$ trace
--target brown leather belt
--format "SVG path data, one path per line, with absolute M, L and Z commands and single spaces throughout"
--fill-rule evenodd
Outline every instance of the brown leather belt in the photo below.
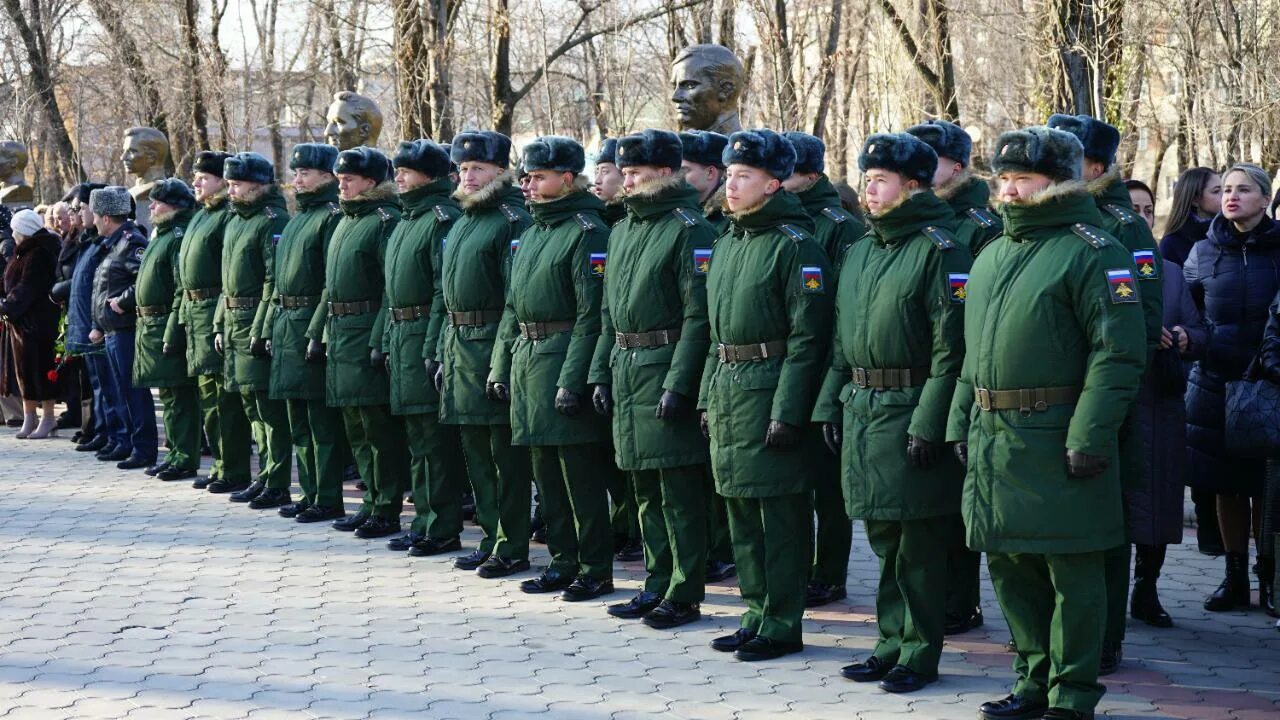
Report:
M 407 306 L 398 308 L 394 307 L 390 309 L 390 313 L 392 322 L 400 322 L 414 320 L 430 316 L 431 306 L 428 304 L 424 305 Z
M 330 316 L 346 316 L 363 314 L 374 312 L 379 309 L 380 304 L 367 300 L 362 301 L 348 302 L 328 302 L 328 311 Z
M 717 344 L 717 354 L 721 363 L 749 362 L 784 355 L 786 351 L 786 341 L 768 341 L 762 343 L 742 345 Z
M 285 309 L 311 308 L 319 304 L 320 300 L 320 296 L 288 296 L 280 295 L 279 300 L 280 306 Z
M 647 348 L 660 347 L 675 343 L 681 335 L 681 329 L 676 328 L 635 333 L 615 332 L 615 343 L 619 349 Z
M 261 298 L 257 296 L 236 297 L 228 296 L 224 296 L 224 304 L 227 309 L 251 309 L 256 307 L 261 302 Z
M 542 340 L 559 333 L 571 331 L 576 323 L 570 319 L 558 321 L 519 323 L 520 334 L 523 339 L 532 340 Z
M 215 298 L 222 293 L 220 288 L 203 288 L 192 290 L 186 290 L 185 295 L 186 299 L 195 301 Z
M 930 368 L 926 366 L 914 368 L 852 368 L 851 373 L 853 385 L 863 389 L 874 389 L 881 390 L 923 386 L 930 375 Z
M 170 306 L 162 305 L 153 305 L 149 306 L 137 306 L 136 311 L 138 316 L 143 317 L 155 317 L 167 315 L 171 312 Z
M 496 310 L 479 310 L 477 311 L 468 311 L 448 312 L 447 315 L 450 325 L 455 327 L 480 326 L 500 322 L 502 315 L 502 311 Z
M 993 390 L 985 388 L 975 388 L 975 401 L 981 410 L 988 412 L 1003 410 L 1019 410 L 1024 416 L 1033 411 L 1046 412 L 1050 406 L 1074 404 L 1079 399 L 1080 391 L 1077 387 L 1045 387 L 1013 390 Z

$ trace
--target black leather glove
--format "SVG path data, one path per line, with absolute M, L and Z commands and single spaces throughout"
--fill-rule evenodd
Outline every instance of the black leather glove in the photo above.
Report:
M 305 356 L 305 360 L 310 363 L 321 363 L 325 361 L 326 357 L 326 349 L 324 344 L 318 340 L 312 339 L 308 342 Z
M 770 420 L 766 433 L 765 440 L 765 446 L 780 449 L 788 449 L 793 447 L 799 442 L 800 434 L 799 428 L 776 420 Z
M 823 423 L 822 428 L 823 439 L 827 447 L 833 455 L 840 457 L 843 439 L 842 432 L 842 425 L 833 423 Z
M 438 393 L 442 392 L 444 381 L 444 366 L 442 362 L 427 360 L 426 362 L 428 375 L 435 388 Z
M 705 439 L 710 440 L 709 424 L 707 411 L 703 410 L 699 414 L 699 425 L 701 433 Z
M 581 411 L 581 399 L 579 394 L 564 388 L 558 388 L 554 401 L 555 409 L 561 414 L 570 417 L 578 415 Z
M 932 466 L 936 461 L 941 452 L 942 443 L 930 441 L 918 436 L 908 436 L 907 451 L 911 461 L 914 466 L 921 469 L 926 469 Z
M 958 441 L 952 444 L 952 449 L 954 454 L 957 459 L 963 466 L 967 467 L 968 455 L 968 441 Z
M 1098 475 L 1105 471 L 1110 463 L 1107 457 L 1091 455 L 1068 449 L 1066 455 L 1069 476 L 1080 478 L 1086 478 Z
M 612 416 L 614 403 L 611 391 L 611 386 L 607 384 L 597 384 L 593 391 L 592 400 L 595 411 L 599 414 L 606 417 Z
M 266 340 L 261 338 L 252 338 L 250 342 L 250 354 L 255 357 L 263 357 L 267 356 L 267 351 Z
M 173 343 L 166 343 L 163 344 L 162 351 L 163 356 L 173 357 L 182 355 L 181 346 Z
M 387 355 L 377 348 L 373 348 L 370 352 L 370 364 L 373 369 L 386 371 L 388 359 Z
M 669 390 L 664 390 L 656 409 L 656 418 L 664 420 L 675 420 L 687 416 L 692 406 L 692 400 L 685 395 Z
M 486 396 L 491 400 L 502 402 L 509 402 L 510 399 L 508 386 L 504 383 L 494 382 L 488 382 L 486 385 Z
M 220 354 L 224 354 L 224 341 L 222 333 L 216 333 L 213 339 L 214 350 Z

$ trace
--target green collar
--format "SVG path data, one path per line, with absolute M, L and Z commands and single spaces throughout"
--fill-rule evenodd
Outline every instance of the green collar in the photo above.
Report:
M 357 217 L 374 212 L 380 208 L 398 208 L 398 203 L 394 191 L 394 187 L 389 183 L 383 183 L 366 192 L 362 193 L 352 200 L 340 200 L 340 206 L 345 215 Z
M 797 195 L 785 190 L 779 190 L 761 206 L 757 209 L 744 215 L 731 213 L 728 215 L 738 235 L 745 233 L 754 234 L 771 230 L 785 224 L 794 226 L 812 234 L 815 228 L 813 221 L 805 211 Z
M 698 191 L 681 178 L 665 183 L 655 183 L 640 194 L 626 197 L 624 201 L 630 214 L 641 219 L 647 219 L 668 213 L 678 208 L 684 208 L 697 211 L 698 205 Z
M 194 209 L 182 209 L 174 213 L 166 219 L 160 220 L 153 217 L 154 228 L 158 233 L 166 231 L 176 225 L 186 226 L 195 211 Z
M 1056 186 L 1052 186 L 1032 204 L 1005 203 L 1001 209 L 1005 235 L 1016 241 L 1032 241 L 1044 239 L 1058 234 L 1066 227 L 1076 223 L 1083 223 L 1095 226 L 1101 225 L 1102 219 L 1092 197 L 1077 183 L 1073 183 L 1057 192 L 1052 192 Z
M 269 207 L 285 210 L 287 205 L 278 185 L 268 185 L 257 198 L 248 202 L 232 202 L 232 210 L 242 218 L 249 218 L 257 215 Z
M 604 204 L 592 194 L 583 190 L 574 190 L 560 198 L 546 202 L 534 202 L 530 204 L 530 210 L 535 221 L 544 226 L 554 226 L 581 212 L 593 212 L 598 215 L 604 211 Z
M 827 208 L 836 207 L 842 207 L 839 195 L 834 186 L 825 174 L 821 174 L 816 182 L 809 188 L 796 194 L 806 212 L 811 216 L 815 217 Z
M 398 196 L 406 218 L 410 220 L 428 211 L 435 206 L 443 203 L 452 204 L 450 196 L 454 188 L 451 182 L 446 176 L 400 194 Z
M 338 200 L 338 187 L 336 181 L 327 183 L 309 192 L 298 192 L 295 197 L 300 211 L 306 211 Z
M 975 208 L 986 208 L 990 202 L 990 188 L 986 181 L 971 177 L 959 186 L 945 200 L 956 215 L 960 216 Z
M 931 191 L 927 190 L 913 195 L 881 216 L 867 215 L 867 221 L 875 241 L 884 246 L 895 245 L 918 233 L 927 226 L 941 227 L 950 230 L 954 227 L 954 211 Z

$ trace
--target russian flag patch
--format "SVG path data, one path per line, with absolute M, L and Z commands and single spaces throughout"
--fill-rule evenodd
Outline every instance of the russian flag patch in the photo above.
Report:
M 949 298 L 952 303 L 959 304 L 964 304 L 967 294 L 967 283 L 969 275 L 965 273 L 948 273 Z
M 1128 269 L 1108 269 L 1106 273 L 1111 301 L 1115 303 L 1135 303 L 1139 300 L 1137 291 L 1135 286 L 1133 273 Z
M 607 253 L 590 253 L 589 258 L 589 267 L 591 274 L 597 277 L 605 277 Z
M 1146 280 L 1159 278 L 1159 270 L 1154 251 L 1150 250 L 1137 250 L 1132 253 L 1135 265 L 1138 271 L 1139 278 Z
M 804 293 L 819 293 L 823 292 L 825 285 L 823 277 L 823 272 L 821 266 L 802 266 L 801 271 L 802 288 Z
M 709 272 L 709 268 L 712 254 L 712 249 L 693 249 L 693 255 L 694 275 L 705 275 Z

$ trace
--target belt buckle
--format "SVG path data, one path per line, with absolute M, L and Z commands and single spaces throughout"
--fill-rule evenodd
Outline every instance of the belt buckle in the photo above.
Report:
M 720 343 L 717 348 L 717 355 L 722 363 L 728 363 L 732 362 L 729 356 L 728 347 L 725 343 Z
M 987 412 L 992 412 L 994 407 L 993 398 L 991 391 L 985 388 L 975 388 L 975 399 L 980 409 Z
M 856 367 L 852 369 L 851 375 L 853 384 L 862 389 L 866 389 L 868 386 L 868 381 L 866 369 Z

